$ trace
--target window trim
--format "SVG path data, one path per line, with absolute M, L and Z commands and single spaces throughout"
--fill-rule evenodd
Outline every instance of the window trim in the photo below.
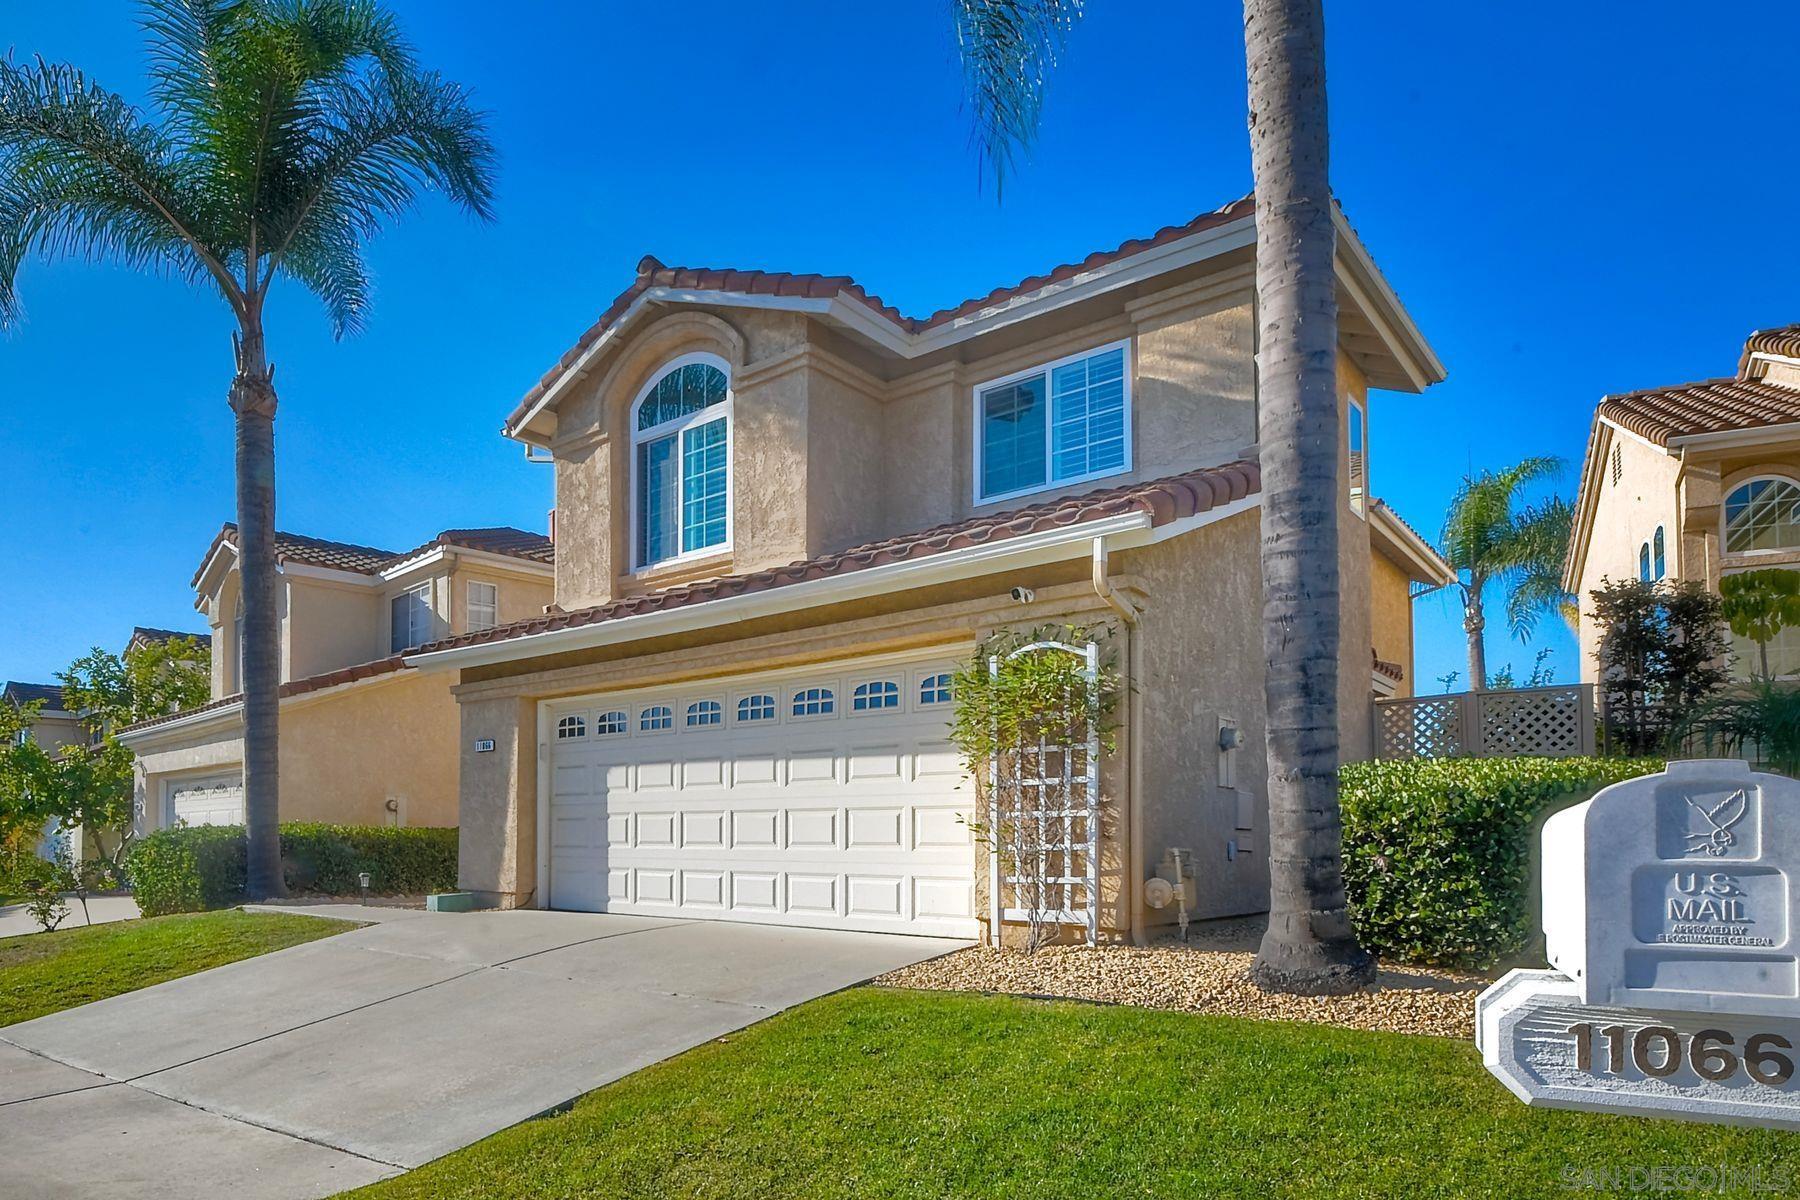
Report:
M 723 357 L 707 352 L 692 352 L 668 359 L 651 372 L 626 412 L 629 436 L 627 476 L 631 573 L 636 574 L 658 570 L 677 564 L 730 553 L 733 545 L 735 478 L 732 461 L 735 437 L 733 414 L 735 393 L 730 365 Z M 680 461 L 680 438 L 688 429 L 723 418 L 725 425 L 726 478 L 725 483 L 725 537 L 723 542 L 647 562 L 640 560 L 639 445 L 672 436 L 677 439 L 677 466 Z M 723 373 L 727 383 L 724 401 L 642 431 L 637 428 L 640 407 L 668 374 L 684 366 L 699 363 L 713 366 Z M 679 535 L 683 498 L 680 486 L 676 488 L 676 525 Z
M 905 707 L 906 689 L 899 679 L 883 676 L 873 676 L 853 682 L 850 691 L 851 695 L 848 713 L 853 716 L 871 716 L 903 712 Z M 885 702 L 891 697 L 893 703 Z
M 1356 515 L 1367 520 L 1371 491 L 1369 484 L 1370 438 L 1369 419 L 1366 403 L 1353 398 L 1347 398 L 1344 424 L 1345 440 L 1346 498 L 1350 510 Z M 1352 416 L 1358 419 L 1362 442 L 1360 452 L 1352 448 L 1350 437 Z M 1356 487 L 1353 463 L 1360 454 L 1362 473 L 1360 493 Z
M 465 599 L 465 618 L 466 632 L 476 632 L 499 627 L 499 615 L 500 588 L 497 582 L 478 580 L 468 580 L 466 584 Z M 477 627 L 474 623 L 474 613 L 477 606 L 474 597 L 477 588 L 491 588 L 493 598 L 490 606 L 485 604 L 480 607 L 492 607 L 492 624 Z
M 971 495 L 975 507 L 1060 489 L 1071 485 L 1129 474 L 1134 468 L 1134 394 L 1135 358 L 1132 337 L 1127 337 L 1091 347 L 1000 376 L 977 382 L 971 389 Z M 1049 376 L 1056 368 L 1116 349 L 1124 351 L 1123 386 L 1123 461 L 1120 466 L 1061 479 L 1055 479 L 1053 450 L 1055 423 L 1054 401 L 1048 382 Z M 1040 374 L 1046 377 L 1045 401 L 1050 407 L 1045 424 L 1046 482 L 988 496 L 982 493 L 982 401 L 984 392 Z
M 436 631 L 433 627 L 436 615 L 432 602 L 435 589 L 433 580 L 426 581 L 401 589 L 388 599 L 390 630 L 390 653 L 395 654 L 428 643 Z M 412 610 L 408 605 L 408 616 L 409 622 L 407 640 L 401 645 L 395 646 L 395 605 L 402 600 L 414 596 L 422 596 L 422 610 L 425 615 L 424 641 L 411 641 L 410 621 Z
M 1738 480 L 1723 492 L 1720 505 L 1719 532 L 1719 552 L 1721 557 L 1750 558 L 1779 555 L 1800 555 L 1800 547 L 1774 548 L 1755 550 L 1729 550 L 1729 509 L 1731 497 L 1739 490 L 1757 482 L 1766 480 L 1780 482 L 1800 490 L 1800 478 L 1765 472 Z

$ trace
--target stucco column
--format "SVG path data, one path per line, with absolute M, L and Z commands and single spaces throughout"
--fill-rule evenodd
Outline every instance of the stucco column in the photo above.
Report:
M 533 904 L 537 881 L 537 768 L 536 703 L 525 697 L 461 698 L 459 888 L 475 893 L 479 906 L 510 908 Z M 492 750 L 481 748 L 491 741 Z

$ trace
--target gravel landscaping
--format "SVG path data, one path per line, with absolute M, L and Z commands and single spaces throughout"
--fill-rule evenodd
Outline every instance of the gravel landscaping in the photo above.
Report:
M 1471 974 L 1417 967 L 1382 968 L 1375 990 L 1339 997 L 1313 998 L 1265 994 L 1247 981 L 1257 929 L 1252 921 L 1209 929 L 1198 927 L 1194 942 L 1160 941 L 1144 948 L 1121 946 L 1058 946 L 1028 956 L 1021 951 L 974 947 L 881 976 L 874 982 L 891 987 L 1052 997 L 1151 1008 L 1321 1023 L 1352 1028 L 1469 1039 L 1473 1036 L 1475 998 L 1489 981 Z

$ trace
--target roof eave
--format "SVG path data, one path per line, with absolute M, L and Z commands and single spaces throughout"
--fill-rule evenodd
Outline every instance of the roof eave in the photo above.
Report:
M 1096 538 L 1118 538 L 1116 549 L 1158 541 L 1243 512 L 1259 503 L 1260 493 L 1254 493 L 1157 527 L 1150 513 L 1137 511 L 964 548 L 731 596 L 497 641 L 405 656 L 407 665 L 423 671 L 470 668 L 628 642 L 765 616 L 812 608 L 1084 556 Z

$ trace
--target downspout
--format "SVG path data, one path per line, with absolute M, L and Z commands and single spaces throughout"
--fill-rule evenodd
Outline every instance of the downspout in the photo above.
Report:
M 1110 582 L 1108 552 L 1104 535 L 1092 541 L 1092 583 L 1097 596 L 1118 614 L 1127 629 L 1126 651 L 1128 862 L 1124 893 L 1128 909 L 1131 939 L 1134 945 L 1147 945 L 1142 903 L 1139 892 L 1144 875 L 1143 812 L 1141 779 L 1142 745 L 1141 662 L 1138 610 L 1115 591 Z

